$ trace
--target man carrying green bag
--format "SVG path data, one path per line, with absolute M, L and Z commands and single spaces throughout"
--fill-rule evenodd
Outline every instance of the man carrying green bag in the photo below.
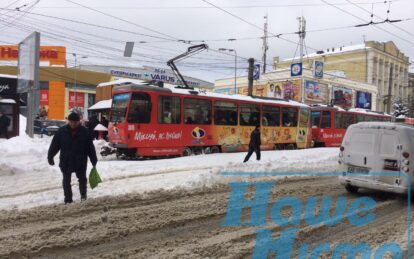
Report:
M 72 196 L 71 179 L 72 173 L 75 172 L 79 183 L 79 189 L 81 197 L 81 202 L 87 199 L 87 163 L 88 157 L 94 168 L 97 163 L 97 158 L 95 149 L 92 138 L 87 129 L 80 124 L 80 115 L 74 112 L 68 115 L 68 124 L 60 128 L 54 136 L 50 145 L 48 153 L 48 162 L 52 167 L 54 164 L 54 156 L 60 151 L 60 159 L 59 166 L 61 170 L 63 178 L 62 184 L 65 198 L 64 200 L 65 204 L 69 204 L 73 202 Z
M 95 166 L 91 169 L 91 170 L 89 174 L 89 182 L 91 189 L 94 189 L 98 184 L 102 182 L 102 181 L 99 175 Z

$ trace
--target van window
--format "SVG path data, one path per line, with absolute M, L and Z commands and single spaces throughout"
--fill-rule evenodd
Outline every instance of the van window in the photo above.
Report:
M 384 157 L 391 157 L 395 156 L 395 153 L 398 142 L 399 144 L 398 138 L 397 136 L 390 134 L 385 134 L 382 134 L 380 138 L 380 155 Z
M 321 124 L 321 128 L 330 128 L 331 126 L 331 115 L 329 111 L 323 111 L 322 116 Z
M 349 148 L 350 152 L 361 154 L 372 154 L 374 151 L 374 142 L 376 134 L 372 132 L 352 132 L 350 136 L 350 140 Z

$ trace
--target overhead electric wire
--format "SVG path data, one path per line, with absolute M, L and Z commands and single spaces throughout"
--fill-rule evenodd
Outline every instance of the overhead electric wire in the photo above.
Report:
M 165 33 L 160 33 L 162 32 L 157 31 L 145 26 L 138 24 L 134 22 L 129 21 L 113 15 L 108 13 L 103 12 L 93 8 L 76 2 L 71 0 L 64 0 L 67 2 L 71 2 L 69 3 L 75 4 L 82 7 L 87 9 L 115 19 L 121 21 L 134 25 L 138 27 L 152 32 L 157 34 L 176 40 L 180 40 L 177 38 L 172 36 Z
M 351 13 L 339 7 L 338 7 L 334 4 L 328 2 L 324 0 L 320 0 L 323 2 L 328 5 L 333 7 L 339 10 L 360 20 L 366 23 L 368 23 L 368 22 L 358 16 Z M 375 24 L 374 23 L 374 27 L 382 31 L 394 36 L 395 37 L 408 43 L 412 45 L 414 45 L 414 43 L 404 38 L 403 38 L 396 34 L 388 31 L 380 27 L 379 27 Z
M 162 37 L 158 36 L 141 33 L 136 32 L 123 29 L 99 25 L 75 20 L 64 18 L 48 15 L 36 13 L 35 12 L 31 12 L 27 14 L 38 16 L 59 20 L 66 21 L 74 23 L 81 24 L 98 28 L 112 30 L 112 31 L 123 32 L 131 34 L 153 38 L 161 39 L 165 40 L 176 41 L 169 38 Z M 16 11 L 14 9 L 0 8 L 0 10 L 7 10 Z M 25 13 L 25 11 L 18 11 L 21 12 Z
M 211 3 L 206 0 L 202 0 L 202 1 L 207 3 L 228 14 L 254 27 L 262 31 L 262 28 L 256 25 L 249 22 L 242 18 L 227 11 L 222 8 Z M 284 38 L 269 31 L 272 35 L 276 36 L 276 38 L 281 39 L 290 43 L 297 45 L 297 42 L 292 41 Z M 360 63 L 362 64 L 364 62 L 358 62 L 352 61 L 350 62 L 356 64 Z M 317 49 L 309 46 L 309 48 L 314 50 L 317 51 Z M 343 59 L 345 59 L 341 57 L 339 57 L 337 58 Z M 271 67 L 274 64 L 270 64 Z
M 412 36 L 414 36 L 414 34 L 392 23 L 390 23 L 390 25 L 408 34 Z M 352 2 L 348 0 L 346 0 L 346 1 L 362 10 L 370 14 L 371 14 L 370 12 L 364 8 L 355 3 Z M 385 21 L 387 20 L 379 16 L 374 14 L 375 13 L 372 13 L 375 17 L 379 18 L 383 21 Z M 388 17 L 387 18 L 388 20 Z
M 131 6 L 126 7 L 114 6 L 95 6 L 94 8 L 104 9 L 119 10 L 129 10 L 133 9 L 148 10 L 158 10 L 181 9 L 210 9 L 215 7 L 201 6 L 178 6 L 156 7 L 149 7 L 141 6 L 137 7 Z M 301 3 L 297 4 L 287 4 L 265 5 L 255 5 L 223 6 L 223 8 L 233 9 L 256 8 L 269 8 L 292 7 L 316 7 L 323 6 L 323 4 L 316 4 L 318 3 L 310 4 Z M 74 9 L 79 7 L 59 6 L 49 6 L 45 7 L 39 7 L 45 9 Z M 357 4 L 363 5 L 380 4 L 384 3 L 384 1 L 376 1 L 371 3 L 363 2 Z M 338 5 L 348 5 L 350 4 L 344 3 L 338 3 Z M 401 0 L 391 0 L 394 2 L 399 1 L 403 1 Z

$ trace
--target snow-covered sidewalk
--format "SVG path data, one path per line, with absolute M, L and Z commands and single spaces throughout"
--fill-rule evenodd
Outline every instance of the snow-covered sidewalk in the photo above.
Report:
M 103 181 L 96 189 L 88 191 L 89 199 L 108 195 L 113 196 L 127 194 L 133 192 L 145 192 L 159 189 L 188 188 L 197 188 L 234 180 L 234 177 L 219 175 L 225 171 L 237 172 L 312 171 L 329 171 L 336 170 L 336 165 L 338 149 L 334 148 L 328 148 L 282 151 L 268 151 L 262 152 L 262 161 L 256 161 L 254 154 L 248 163 L 242 164 L 245 153 L 213 154 L 178 158 L 138 161 L 125 161 L 117 160 L 113 157 L 102 158 L 99 154 L 100 147 L 104 145 L 104 141 L 95 141 L 99 161 L 97 167 Z M 47 162 L 47 152 L 52 138 L 48 137 L 31 139 L 25 135 L 7 140 L 0 140 L 0 149 L 2 153 L 0 161 L 0 209 L 26 208 L 63 202 L 63 191 L 61 185 L 62 177 L 58 166 L 49 166 Z M 74 200 L 79 200 L 76 177 L 74 173 L 72 179 L 73 186 Z M 59 164 L 58 154 L 55 158 L 55 163 Z M 92 168 L 90 163 L 88 169 Z

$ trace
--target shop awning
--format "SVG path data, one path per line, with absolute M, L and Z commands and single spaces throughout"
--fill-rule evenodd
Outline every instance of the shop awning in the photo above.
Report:
M 109 109 L 111 108 L 112 100 L 113 99 L 108 99 L 110 100 L 104 100 L 100 101 L 88 108 L 88 110 L 98 110 Z

